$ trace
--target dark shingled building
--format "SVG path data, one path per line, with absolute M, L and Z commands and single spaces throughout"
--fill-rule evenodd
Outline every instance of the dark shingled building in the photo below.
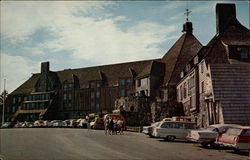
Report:
M 180 75 L 194 59 L 198 55 L 200 57 L 205 57 L 209 64 L 217 62 L 229 63 L 236 58 L 227 59 L 228 56 L 232 57 L 238 55 L 231 55 L 226 51 L 225 44 L 231 46 L 238 45 L 249 46 L 249 30 L 240 24 L 236 18 L 226 23 L 232 23 L 231 27 L 223 26 L 223 21 L 217 22 L 222 26 L 217 26 L 218 33 L 204 48 L 193 34 L 193 24 L 189 21 L 185 22 L 183 26 L 183 33 L 180 37 L 164 56 L 160 59 L 156 59 L 132 62 L 83 68 L 75 69 L 68 69 L 54 72 L 49 70 L 49 62 L 45 62 L 41 64 L 41 73 L 34 74 L 25 82 L 10 94 L 6 101 L 6 120 L 33 121 L 39 119 L 64 119 L 81 117 L 88 114 L 93 113 L 97 114 L 110 113 L 115 109 L 119 111 L 130 119 L 129 115 L 134 115 L 131 117 L 148 122 L 156 121 L 166 117 L 170 117 L 174 115 L 184 115 L 185 111 L 185 106 L 177 100 L 176 85 L 183 79 Z M 221 20 L 227 20 L 226 10 L 216 16 Z M 245 63 L 250 63 L 248 59 Z

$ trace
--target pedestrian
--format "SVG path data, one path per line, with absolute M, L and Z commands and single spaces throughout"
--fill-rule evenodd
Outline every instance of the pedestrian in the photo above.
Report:
M 114 120 L 114 131 L 113 129 L 114 134 L 118 135 L 117 134 L 117 127 L 118 129 L 117 125 L 117 121 L 115 117 Z
M 114 127 L 114 123 L 112 117 L 109 121 L 109 135 L 113 134 Z
M 104 121 L 105 132 L 105 136 L 106 135 L 109 129 L 109 117 L 106 117 Z
M 124 124 L 123 120 L 120 120 L 119 118 L 118 122 L 117 122 L 120 129 L 120 134 L 122 135 L 123 134 Z

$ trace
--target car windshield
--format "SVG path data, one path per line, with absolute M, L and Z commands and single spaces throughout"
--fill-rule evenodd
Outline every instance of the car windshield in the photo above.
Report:
M 214 131 L 218 131 L 218 128 L 211 126 L 210 126 L 206 128 L 208 129 L 206 130 Z
M 228 134 L 239 135 L 240 135 L 241 131 L 241 129 L 237 128 L 229 128 L 226 133 Z

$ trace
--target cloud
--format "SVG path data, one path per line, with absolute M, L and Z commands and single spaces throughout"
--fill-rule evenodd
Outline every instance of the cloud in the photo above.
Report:
M 106 11 L 104 7 L 114 4 L 105 2 L 65 2 L 2 2 L 1 9 L 1 33 L 5 39 L 10 39 L 13 46 L 18 43 L 23 43 L 21 50 L 31 57 L 24 57 L 20 55 L 18 50 L 4 53 L 2 58 L 4 73 L 8 78 L 9 90 L 12 90 L 26 80 L 32 72 L 39 72 L 40 57 L 53 57 L 53 59 L 46 59 L 55 63 L 58 57 L 62 57 L 59 62 L 55 64 L 59 65 L 72 63 L 72 67 L 76 63 L 82 66 L 79 62 L 92 62 L 88 64 L 94 64 L 98 65 L 102 64 L 115 63 L 162 57 L 162 53 L 158 45 L 168 40 L 173 38 L 172 34 L 176 29 L 174 24 L 167 26 L 155 22 L 137 21 L 135 25 L 129 25 L 125 28 L 120 27 L 118 22 L 130 20 L 124 15 L 115 16 Z M 32 41 L 32 35 L 42 29 L 46 27 L 46 31 L 54 37 L 31 45 L 26 45 L 28 41 Z M 97 13 L 96 16 L 90 16 L 92 12 Z M 60 66 L 55 66 L 55 68 L 60 68 Z
M 31 75 L 31 73 L 35 73 L 39 72 L 39 64 L 24 57 L 18 56 L 11 56 L 5 53 L 0 53 L 1 55 L 2 60 L 1 73 L 2 79 L 6 79 L 6 86 L 7 90 L 9 93 L 19 86 L 19 85 L 28 79 Z

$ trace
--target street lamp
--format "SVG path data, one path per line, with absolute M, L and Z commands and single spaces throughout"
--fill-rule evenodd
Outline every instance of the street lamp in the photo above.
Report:
M 2 126 L 4 123 L 4 115 L 5 101 L 5 85 L 6 79 L 4 79 L 4 83 L 3 96 L 2 98 L 3 102 L 2 116 Z

